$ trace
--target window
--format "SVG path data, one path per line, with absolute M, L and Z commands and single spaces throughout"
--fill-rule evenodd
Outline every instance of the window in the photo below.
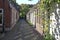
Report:
M 3 11 L 4 10 L 0 9 L 0 25 L 4 24 L 3 23 Z
M 2 13 L 2 10 L 0 10 L 0 13 Z
M 0 24 L 2 24 L 2 14 L 0 14 Z

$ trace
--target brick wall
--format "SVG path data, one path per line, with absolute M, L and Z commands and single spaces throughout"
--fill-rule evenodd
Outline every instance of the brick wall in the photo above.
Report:
M 0 0 L 0 8 L 3 8 L 3 0 Z
M 5 22 L 6 27 L 8 25 L 9 25 L 10 21 L 10 10 L 9 5 L 7 0 L 4 1 L 4 4 L 3 1 L 4 0 L 0 0 L 0 8 L 3 9 L 4 12 Z M 6 24 L 7 24 L 7 25 L 6 25 Z
M 0 0 L 0 8 L 2 8 L 4 12 L 3 15 L 4 13 L 4 19 L 3 17 L 4 21 L 4 27 L 7 32 L 8 30 L 12 29 L 12 26 L 16 24 L 16 23 L 19 18 L 19 13 L 13 5 L 10 5 L 9 1 L 7 0 L 2 1 L 4 0 Z M 2 28 L 3 28 L 3 27 L 2 26 Z
M 10 15 L 11 11 L 9 5 L 8 0 L 0 0 L 0 9 L 3 9 L 3 15 L 4 19 L 3 17 L 4 21 L 4 28 L 9 28 L 10 27 L 11 17 L 11 13 Z M 1 31 L 3 27 L 1 25 L 0 29 Z
M 5 27 L 10 27 L 11 17 L 11 11 L 8 1 L 9 0 L 5 0 L 4 3 L 4 16 L 5 20 L 4 18 L 5 22 L 4 20 Z

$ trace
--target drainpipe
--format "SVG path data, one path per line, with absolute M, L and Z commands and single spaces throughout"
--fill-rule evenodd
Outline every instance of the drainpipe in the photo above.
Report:
M 2 32 L 4 33 L 5 32 L 4 29 L 4 0 L 3 1 L 3 25 L 2 29 L 3 27 Z

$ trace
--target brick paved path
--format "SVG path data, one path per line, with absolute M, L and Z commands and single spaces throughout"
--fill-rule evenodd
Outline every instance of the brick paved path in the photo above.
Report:
M 0 39 L 1 40 L 42 40 L 42 37 L 40 36 L 39 35 L 34 29 L 31 25 L 30 27 L 29 25 L 25 20 L 21 19 L 10 32 L 7 32 L 4 37 L 5 38 Z

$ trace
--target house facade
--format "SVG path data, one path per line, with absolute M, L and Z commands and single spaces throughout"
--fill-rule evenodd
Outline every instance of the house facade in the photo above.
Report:
M 19 9 L 18 5 L 13 2 L 14 1 L 8 0 L 0 0 L 0 30 L 1 32 L 4 28 L 5 31 L 8 31 L 12 29 L 16 23 L 19 18 Z
M 31 9 L 26 15 L 26 19 L 27 21 L 32 23 L 33 26 L 36 30 L 37 31 L 42 35 L 43 35 L 43 31 L 42 20 L 41 16 L 38 15 L 40 14 L 39 11 L 40 13 L 39 7 L 38 9 L 36 5 L 32 8 Z
M 51 22 L 50 25 L 50 34 L 54 36 L 56 40 L 60 40 L 60 4 L 54 4 L 53 8 L 54 7 L 55 8 L 53 12 L 51 13 L 52 15 L 50 17 Z
M 60 4 L 55 4 L 53 5 L 54 9 L 50 14 L 51 14 L 50 19 L 51 22 L 50 23 L 48 28 L 50 29 L 48 29 L 50 34 L 57 40 L 60 40 Z M 35 29 L 42 35 L 44 34 L 43 21 L 42 22 L 43 18 L 42 20 L 42 15 L 40 15 L 40 12 L 39 7 L 38 9 L 35 5 L 27 14 L 26 17 L 27 21 L 31 22 L 33 25 L 34 27 L 35 25 Z M 45 16 L 48 17 L 48 15 Z M 45 18 L 45 17 L 44 16 L 44 18 Z

